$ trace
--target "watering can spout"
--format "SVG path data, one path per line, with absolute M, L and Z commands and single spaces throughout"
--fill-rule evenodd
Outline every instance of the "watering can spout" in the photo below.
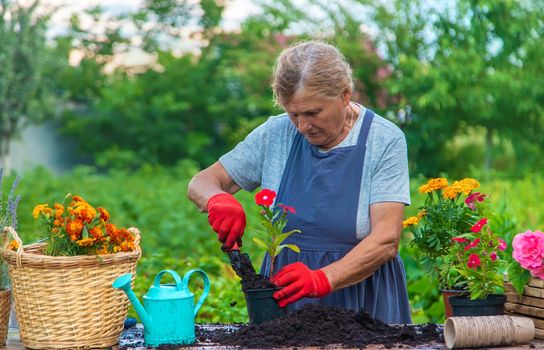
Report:
M 136 296 L 131 287 L 132 274 L 128 273 L 120 276 L 113 282 L 112 287 L 123 290 L 127 295 L 144 326 L 147 330 L 151 330 L 152 326 L 152 319 Z

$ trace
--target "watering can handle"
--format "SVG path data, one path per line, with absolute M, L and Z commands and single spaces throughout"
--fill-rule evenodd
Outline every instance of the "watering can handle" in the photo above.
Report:
M 160 287 L 160 281 L 163 275 L 166 273 L 170 274 L 174 279 L 176 284 L 176 287 L 178 291 L 182 291 L 184 286 L 180 277 L 178 273 L 172 270 L 162 270 L 155 276 L 154 281 L 153 283 L 155 287 Z
M 183 279 L 183 284 L 188 287 L 188 283 L 191 276 L 195 272 L 201 275 L 202 278 L 204 283 L 204 289 L 198 301 L 195 306 L 194 315 L 195 318 L 201 306 L 206 298 L 208 294 L 210 289 L 210 285 L 209 280 L 207 274 L 203 271 L 199 269 L 189 270 L 184 276 Z

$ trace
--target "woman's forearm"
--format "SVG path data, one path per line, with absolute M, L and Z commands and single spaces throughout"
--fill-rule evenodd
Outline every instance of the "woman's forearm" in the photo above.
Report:
M 235 184 L 220 163 L 216 161 L 216 163 L 200 172 L 192 178 L 188 185 L 187 191 L 187 195 L 190 200 L 194 202 L 201 211 L 205 213 L 208 199 L 216 194 L 224 192 L 231 193 L 235 193 L 241 188 Z
M 379 203 L 380 207 L 374 208 L 370 213 L 374 212 L 374 216 L 371 233 L 340 260 L 322 268 L 330 282 L 333 291 L 358 283 L 372 275 L 379 267 L 396 256 L 398 251 L 398 247 L 402 223 L 404 203 L 391 203 Z

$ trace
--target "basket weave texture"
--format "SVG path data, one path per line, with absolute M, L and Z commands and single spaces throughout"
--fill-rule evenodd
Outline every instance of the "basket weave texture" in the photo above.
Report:
M 135 234 L 135 251 L 96 256 L 44 256 L 45 243 L 40 243 L 23 246 L 19 236 L 10 226 L 2 231 L 11 235 L 20 244 L 17 251 L 8 250 L 6 245 L 2 250 L 2 255 L 8 264 L 16 315 L 19 324 L 21 341 L 25 347 L 35 349 L 75 349 L 106 348 L 118 344 L 130 303 L 124 292 L 113 288 L 112 283 L 120 275 L 131 272 L 134 277 L 137 262 L 141 255 L 139 230 L 132 228 L 128 229 Z
M 0 290 L 0 346 L 5 345 L 7 339 L 9 322 L 9 318 L 11 309 L 10 296 L 10 290 Z

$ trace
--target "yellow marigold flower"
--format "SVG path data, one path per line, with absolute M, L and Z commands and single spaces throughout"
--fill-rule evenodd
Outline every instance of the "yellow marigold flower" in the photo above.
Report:
M 410 226 L 417 225 L 419 222 L 419 218 L 416 216 L 412 216 L 403 221 L 403 227 L 406 228 Z
M 455 181 L 453 184 L 447 187 L 443 190 L 442 194 L 445 199 L 455 200 L 456 199 L 458 194 L 462 192 L 461 188 L 459 185 L 458 181 Z
M 48 208 L 48 204 L 40 204 L 35 206 L 32 212 L 34 219 L 37 219 L 40 214 L 43 213 L 44 213 L 45 216 L 48 216 L 48 213 L 51 213 L 51 208 Z
M 113 247 L 113 252 L 116 253 L 122 251 L 121 247 L 116 245 L 116 246 Z
M 419 192 L 422 193 L 429 193 L 433 191 L 433 189 L 427 184 L 425 184 L 419 187 Z
M 80 219 L 74 219 L 76 220 L 69 221 L 66 225 L 66 230 L 72 241 L 76 241 L 81 235 L 84 225 L 82 220 Z
M 12 250 L 16 251 L 19 247 L 19 243 L 15 240 L 11 240 L 8 246 L 8 250 Z
M 427 184 L 430 188 L 432 190 L 439 190 L 444 188 L 448 186 L 448 180 L 445 178 L 432 178 L 434 179 L 430 179 Z
M 76 241 L 76 244 L 80 246 L 85 247 L 91 246 L 95 243 L 95 239 L 93 238 L 87 237 L 89 238 L 84 238 Z
M 476 180 L 471 178 L 465 178 L 459 181 L 459 182 L 462 189 L 462 193 L 466 195 L 467 195 L 475 189 L 480 187 L 480 183 Z
M 105 208 L 99 207 L 97 208 L 101 216 L 101 220 L 104 222 L 108 222 L 110 218 L 110 214 L 109 213 Z
M 417 214 L 417 218 L 420 220 L 422 218 L 427 214 L 427 210 L 424 209 Z

